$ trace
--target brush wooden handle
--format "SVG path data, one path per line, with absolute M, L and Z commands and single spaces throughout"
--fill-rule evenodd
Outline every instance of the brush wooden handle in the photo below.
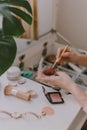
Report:
M 62 56 L 68 47 L 68 45 L 66 45 L 63 50 L 60 56 L 57 58 L 52 67 L 54 69 L 56 66 L 56 64 L 60 63 L 60 62 L 62 58 Z
M 68 47 L 68 45 L 66 45 L 63 50 L 60 56 L 61 57 L 59 57 L 57 62 L 61 62 L 59 61 L 61 60 L 63 55 L 66 51 L 66 50 Z
M 29 101 L 31 98 L 31 94 L 26 92 L 24 92 L 17 90 L 11 85 L 7 85 L 4 90 L 4 94 L 9 96 L 10 95 L 15 96 L 24 100 Z
M 16 93 L 16 97 L 23 99 L 27 101 L 29 101 L 31 99 L 31 95 L 28 93 L 26 93 L 19 91 Z

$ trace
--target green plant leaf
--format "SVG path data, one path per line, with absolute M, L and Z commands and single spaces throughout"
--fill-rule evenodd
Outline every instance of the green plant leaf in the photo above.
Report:
M 8 6 L 8 10 L 15 14 L 21 18 L 26 22 L 31 25 L 32 23 L 32 17 L 28 14 L 23 11 L 18 9 L 19 8 L 9 7 Z
M 20 36 L 21 35 L 25 32 L 24 27 L 23 27 L 21 22 L 18 18 L 18 17 L 22 19 L 26 22 L 27 22 L 27 24 L 31 25 L 32 23 L 32 16 L 29 14 L 32 14 L 32 10 L 30 4 L 25 0 L 17 0 L 15 3 L 15 0 L 1 0 L 0 3 L 0 12 L 3 16 L 3 31 L 5 34 L 6 35 Z M 20 9 L 19 7 L 20 5 Z
M 5 5 L 5 7 L 10 5 L 14 6 L 13 5 L 17 7 L 18 5 L 18 7 L 22 7 L 26 9 L 31 15 L 32 13 L 32 9 L 28 1 L 26 0 L 1 0 L 0 3 L 0 7 L 1 5 L 0 9 L 2 6 L 2 9 Z
M 24 33 L 25 32 L 23 27 L 20 23 L 20 21 L 13 16 L 11 16 L 11 19 L 15 22 L 11 22 L 5 18 L 3 18 L 3 31 L 4 35 L 10 36 L 8 35 L 13 36 L 17 36 L 17 37 Z
M 29 2 L 26 0 L 0 0 L 0 15 L 4 16 L 3 17 L 3 21 L 2 24 L 3 28 L 1 29 L 0 30 L 0 75 L 4 73 L 12 64 L 16 55 L 16 51 L 17 49 L 15 41 L 13 37 L 14 36 L 19 36 L 23 34 L 25 30 L 24 29 L 19 18 L 23 19 L 26 23 L 30 25 L 31 23 L 32 25 L 32 9 Z
M 12 64 L 16 55 L 16 49 L 17 51 L 15 40 L 11 37 L 1 37 L 0 35 L 0 75 L 4 73 Z

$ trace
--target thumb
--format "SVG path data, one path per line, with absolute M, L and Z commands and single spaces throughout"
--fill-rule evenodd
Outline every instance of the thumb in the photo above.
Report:
M 69 57 L 70 56 L 70 52 L 65 52 L 62 56 L 65 58 Z

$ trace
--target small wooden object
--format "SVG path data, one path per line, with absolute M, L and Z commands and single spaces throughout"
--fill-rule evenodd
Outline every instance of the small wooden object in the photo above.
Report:
M 31 94 L 26 92 L 23 92 L 16 89 L 11 85 L 7 85 L 4 90 L 4 94 L 9 96 L 12 95 L 22 99 L 28 101 L 31 99 Z

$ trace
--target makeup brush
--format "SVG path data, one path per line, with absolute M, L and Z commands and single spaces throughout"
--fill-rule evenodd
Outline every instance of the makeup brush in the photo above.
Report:
M 10 95 L 15 96 L 24 100 L 28 101 L 32 98 L 31 97 L 30 93 L 20 91 L 16 89 L 11 85 L 7 85 L 4 90 L 4 94 L 10 96 Z
M 51 67 L 44 70 L 43 73 L 46 75 L 51 76 L 49 75 L 54 75 L 55 73 L 55 69 L 57 64 L 59 64 L 62 58 L 63 53 L 65 52 L 68 47 L 68 45 L 66 45 L 63 50 L 60 56 L 56 59 L 54 63 Z
M 68 45 L 66 45 L 63 50 L 61 54 L 55 61 L 51 68 L 54 69 L 55 69 L 57 64 L 60 64 L 60 62 L 62 58 L 63 55 L 68 47 Z

